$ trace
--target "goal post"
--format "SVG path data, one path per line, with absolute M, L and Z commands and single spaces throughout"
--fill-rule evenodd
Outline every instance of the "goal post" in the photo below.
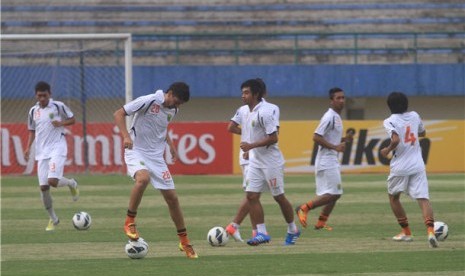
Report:
M 51 85 L 52 97 L 67 104 L 74 112 L 77 124 L 67 129 L 68 153 L 67 168 L 68 172 L 109 172 L 122 171 L 119 134 L 113 123 L 113 111 L 133 99 L 132 82 L 132 35 L 125 33 L 104 33 L 102 34 L 19 34 L 1 35 L 1 61 L 2 155 L 2 172 L 21 173 L 32 173 L 33 166 L 24 160 L 21 152 L 26 144 L 27 137 L 23 134 L 29 108 L 35 104 L 34 87 L 38 81 L 46 81 Z

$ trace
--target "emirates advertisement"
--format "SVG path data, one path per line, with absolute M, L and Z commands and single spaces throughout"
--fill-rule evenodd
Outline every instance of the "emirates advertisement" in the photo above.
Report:
M 176 163 L 167 162 L 172 174 L 233 174 L 232 135 L 226 131 L 228 122 L 210 123 L 171 123 L 169 129 L 169 134 L 177 149 L 179 157 Z M 117 127 L 111 123 L 89 123 L 84 130 L 81 124 L 77 124 L 66 128 L 66 136 L 68 147 L 68 157 L 65 168 L 66 173 L 81 173 L 87 171 L 93 173 L 126 173 L 123 154 L 122 138 Z M 31 158 L 28 163 L 24 157 L 24 149 L 27 144 L 28 132 L 26 124 L 1 124 L 1 162 L 2 174 L 32 174 L 36 171 L 35 161 Z M 169 161 L 169 152 L 167 148 L 166 153 Z M 86 132 L 86 139 L 84 139 L 84 131 Z

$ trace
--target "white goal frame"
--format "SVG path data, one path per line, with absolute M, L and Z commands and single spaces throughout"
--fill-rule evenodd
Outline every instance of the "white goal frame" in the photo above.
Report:
M 5 40 L 11 41 L 20 40 L 44 40 L 48 39 L 55 40 L 109 40 L 107 39 L 124 40 L 124 46 L 125 88 L 125 103 L 131 102 L 133 98 L 132 81 L 132 35 L 129 33 L 102 33 L 100 34 L 17 34 L 1 35 L 0 37 L 2 41 Z

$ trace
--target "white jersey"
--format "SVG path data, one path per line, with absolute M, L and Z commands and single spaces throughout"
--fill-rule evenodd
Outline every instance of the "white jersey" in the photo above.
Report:
M 341 143 L 343 128 L 343 124 L 340 115 L 331 108 L 329 108 L 327 112 L 323 115 L 317 128 L 314 133 L 322 136 L 325 140 L 334 145 L 337 145 Z M 319 145 L 315 163 L 315 170 L 317 171 L 335 168 L 339 167 L 338 152 L 335 150 L 323 147 L 324 146 Z
M 250 113 L 250 115 L 247 121 L 247 127 L 250 127 L 249 141 L 252 143 L 261 140 L 271 134 L 278 131 L 278 127 L 279 123 L 275 121 L 275 115 L 272 115 L 275 111 L 272 105 L 262 101 L 263 102 L 258 103 Z M 284 165 L 284 159 L 277 143 L 264 147 L 259 147 L 252 149 L 249 155 L 249 166 L 257 168 L 275 168 Z
M 50 99 L 48 104 L 45 108 L 40 107 L 38 102 L 29 110 L 28 117 L 28 129 L 35 131 L 35 160 L 49 159 L 53 156 L 67 156 L 67 145 L 65 137 L 65 130 L 64 126 L 56 127 L 52 125 L 52 121 L 62 121 L 74 117 L 74 115 L 70 109 L 62 102 Z
M 235 115 L 230 120 L 234 122 L 241 126 L 241 142 L 249 142 L 248 140 L 250 136 L 249 131 L 250 133 L 250 127 L 247 127 L 246 122 L 250 114 L 250 109 L 248 105 L 244 105 L 237 109 Z M 268 102 L 262 97 L 262 102 L 270 106 L 273 111 L 274 120 L 277 124 L 279 128 L 279 121 L 280 111 L 278 106 Z M 242 165 L 248 165 L 249 161 L 243 158 L 243 152 L 240 148 L 239 157 L 239 163 L 242 167 Z
M 162 90 L 158 90 L 153 94 L 142 96 L 124 105 L 123 108 L 128 115 L 135 114 L 133 120 L 130 131 L 131 138 L 134 142 L 133 149 L 138 151 L 151 158 L 163 158 L 166 145 L 167 128 L 169 123 L 173 118 L 177 112 L 177 108 L 169 108 L 163 107 L 164 97 L 164 93 Z
M 393 114 L 388 118 L 384 120 L 384 126 L 390 138 L 394 132 L 399 136 L 400 142 L 393 153 L 393 157 L 390 163 L 390 167 L 391 175 L 396 176 L 405 176 L 415 174 L 425 170 L 425 166 L 422 157 L 422 153 L 419 141 L 418 134 L 425 131 L 423 124 L 419 115 L 415 111 L 407 112 L 401 114 Z

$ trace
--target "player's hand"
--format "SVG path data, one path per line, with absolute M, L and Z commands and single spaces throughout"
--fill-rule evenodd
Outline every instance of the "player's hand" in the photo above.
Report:
M 252 150 L 252 145 L 246 142 L 242 142 L 240 143 L 240 147 L 244 152 L 248 152 L 251 148 Z
M 178 160 L 178 154 L 175 148 L 174 147 L 170 147 L 171 160 L 173 164 L 174 163 Z
M 243 152 L 243 155 L 242 156 L 245 160 L 249 160 L 249 152 L 247 151 L 248 152 Z
M 386 158 L 388 156 L 389 152 L 390 152 L 388 147 L 386 147 L 380 150 L 381 157 L 382 156 Z
M 337 152 L 344 152 L 345 150 L 345 142 L 338 144 L 335 149 Z
M 54 120 L 53 122 L 52 120 L 52 125 L 55 127 L 59 127 L 63 126 L 62 122 L 60 121 Z
M 350 128 L 348 129 L 347 129 L 345 138 L 346 139 L 344 140 L 349 142 L 353 140 L 353 136 L 355 135 L 355 130 L 354 128 Z
M 123 142 L 124 148 L 127 149 L 132 149 L 133 147 L 133 142 L 131 138 L 129 137 L 124 137 Z
M 29 161 L 30 151 L 30 149 L 26 149 L 24 152 L 24 159 L 27 161 Z

